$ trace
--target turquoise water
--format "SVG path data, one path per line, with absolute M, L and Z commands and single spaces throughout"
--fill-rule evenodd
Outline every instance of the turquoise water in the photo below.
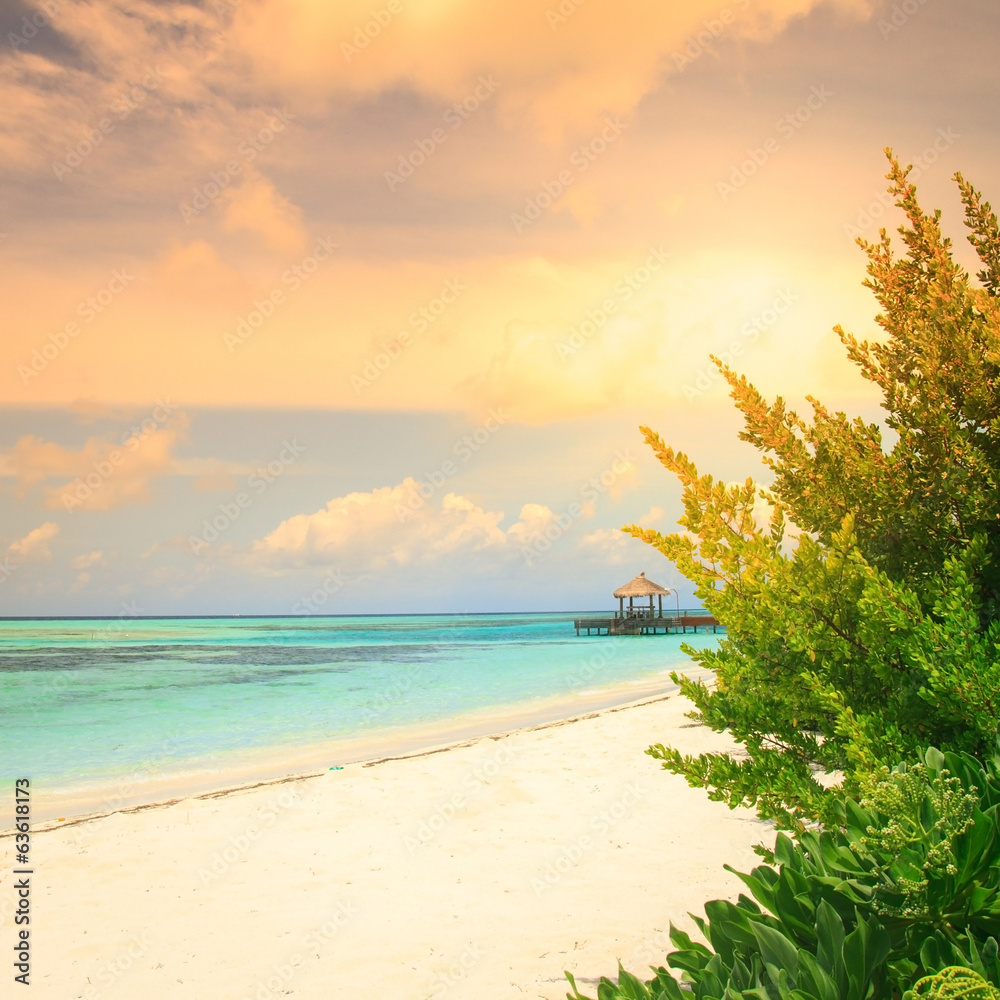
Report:
M 0 770 L 59 786 L 106 781 L 135 769 L 179 770 L 234 751 L 301 746 L 334 739 L 371 736 L 405 725 L 444 722 L 471 711 L 521 705 L 651 678 L 690 664 L 676 636 L 576 637 L 570 614 L 446 616 L 0 621 Z M 714 635 L 682 637 L 698 647 L 715 643 Z

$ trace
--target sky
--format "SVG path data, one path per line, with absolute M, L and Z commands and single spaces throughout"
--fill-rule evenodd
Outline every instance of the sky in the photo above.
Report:
M 878 399 L 845 359 L 834 325 L 866 338 L 879 336 L 858 238 L 897 228 L 902 218 L 885 194 L 886 146 L 910 164 L 924 208 L 940 208 L 960 261 L 972 265 L 953 176 L 958 169 L 987 197 L 1000 198 L 998 103 L 1000 8 L 987 0 L 631 0 L 337 0 L 164 0 L 4 0 L 0 19 L 0 615 L 340 614 L 611 609 L 611 591 L 640 572 L 677 591 L 681 606 L 697 606 L 690 586 L 660 554 L 619 530 L 629 522 L 671 532 L 681 511 L 679 485 L 642 443 L 646 424 L 726 482 L 765 474 L 758 455 L 736 438 L 741 424 L 709 355 L 719 355 L 769 395 L 803 406 L 805 396 L 877 420 Z

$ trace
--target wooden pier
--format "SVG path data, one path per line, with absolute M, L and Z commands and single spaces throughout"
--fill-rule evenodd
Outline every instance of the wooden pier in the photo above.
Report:
M 700 611 L 681 611 L 658 614 L 622 614 L 606 617 L 590 617 L 573 620 L 577 636 L 583 634 L 610 635 L 683 634 L 689 631 L 696 633 L 700 627 L 707 632 L 710 628 L 713 633 L 724 628 L 715 618 Z

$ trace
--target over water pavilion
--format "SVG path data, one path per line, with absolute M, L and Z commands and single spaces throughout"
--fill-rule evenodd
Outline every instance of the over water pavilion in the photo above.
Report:
M 695 632 L 701 627 L 715 632 L 720 625 L 715 618 L 702 612 L 681 611 L 679 607 L 679 597 L 676 590 L 664 587 L 646 578 L 644 572 L 613 592 L 613 596 L 619 600 L 619 610 L 609 617 L 575 619 L 574 624 L 577 635 L 595 633 L 599 635 L 648 634 L 686 632 L 690 629 Z M 664 613 L 662 605 L 663 596 L 675 596 L 676 610 Z M 654 609 L 654 596 L 657 600 L 657 605 Z M 628 608 L 623 604 L 628 598 Z M 644 606 L 648 597 L 648 607 Z M 642 602 L 637 607 L 636 600 Z

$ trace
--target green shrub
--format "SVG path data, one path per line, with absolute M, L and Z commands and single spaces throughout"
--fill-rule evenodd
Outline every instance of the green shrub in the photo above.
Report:
M 839 795 L 816 780 L 817 771 L 844 773 L 844 791 L 857 797 L 864 774 L 914 756 L 928 743 L 981 756 L 993 752 L 1000 718 L 1000 225 L 990 206 L 957 174 L 969 237 L 984 266 L 974 278 L 954 258 L 937 213 L 923 212 L 906 171 L 890 153 L 889 191 L 905 214 L 903 255 L 897 257 L 884 230 L 879 241 L 862 243 L 885 337 L 869 344 L 837 328 L 849 358 L 882 395 L 884 428 L 827 408 L 810 396 L 811 416 L 801 417 L 780 397 L 768 402 L 746 378 L 719 364 L 745 422 L 741 438 L 758 449 L 773 479 L 765 490 L 751 479 L 734 486 L 700 473 L 693 462 L 646 426 L 641 429 L 660 462 L 679 478 L 683 491 L 683 533 L 665 535 L 633 524 L 622 529 L 656 547 L 692 581 L 703 604 L 727 629 L 717 649 L 686 652 L 715 675 L 714 686 L 676 677 L 705 725 L 731 734 L 745 753 L 690 756 L 660 745 L 649 749 L 669 769 L 728 805 L 747 805 L 789 830 L 832 821 Z M 756 517 L 762 497 L 771 509 L 768 524 Z M 793 548 L 785 534 L 789 525 L 800 530 Z
M 903 1000 L 971 1000 L 1000 1000 L 1000 991 L 993 986 L 972 970 L 961 967 L 947 967 L 936 975 L 927 977 L 916 984 L 913 990 L 907 992 Z
M 671 926 L 671 939 L 676 949 L 667 956 L 667 966 L 684 974 L 697 1000 L 730 1000 L 745 995 L 764 1000 L 801 1000 L 861 1000 L 900 995 L 924 978 L 950 966 L 965 966 L 1000 987 L 997 936 L 1000 932 L 1000 775 L 994 761 L 984 766 L 972 757 L 929 749 L 921 764 L 877 772 L 866 781 L 863 800 L 842 799 L 838 827 L 804 832 L 793 839 L 779 832 L 773 851 L 763 851 L 768 861 L 748 874 L 736 872 L 752 896 L 741 894 L 736 903 L 718 899 L 705 904 L 705 918 L 692 917 L 709 946 L 696 943 L 685 933 Z M 680 1000 L 680 987 L 663 967 L 647 985 L 620 969 L 618 985 L 604 978 L 598 992 L 599 1000 L 642 998 Z M 582 998 L 574 985 L 573 1000 Z
M 884 995 L 885 959 L 889 951 L 888 935 L 874 918 L 857 917 L 850 932 L 837 912 L 823 900 L 815 910 L 815 926 L 808 928 L 816 944 L 810 948 L 797 947 L 794 940 L 778 922 L 769 919 L 745 897 L 738 906 L 718 901 L 706 905 L 709 920 L 697 922 L 716 952 L 694 942 L 685 934 L 671 927 L 671 939 L 679 948 L 667 958 L 671 967 L 685 971 L 692 991 L 683 990 L 666 969 L 655 970 L 655 978 L 646 984 L 620 968 L 618 985 L 602 978 L 598 991 L 598 1000 L 681 1000 L 692 995 L 697 1000 L 828 1000 L 867 1000 Z M 567 973 L 574 991 L 568 1000 L 590 1000 L 579 993 L 571 976 Z

